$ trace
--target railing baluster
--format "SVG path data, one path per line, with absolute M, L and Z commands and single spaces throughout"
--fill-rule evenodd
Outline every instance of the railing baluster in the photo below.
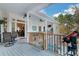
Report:
M 47 36 L 48 40 L 47 38 L 48 44 L 48 48 L 50 52 L 49 45 L 49 40 L 50 42 L 49 38 L 49 34 L 47 34 Z
M 52 52 L 53 50 L 53 35 L 51 35 L 52 37 Z
M 60 37 L 61 47 L 61 56 L 62 54 L 62 36 L 60 34 L 61 39 Z
M 53 53 L 54 51 L 54 34 L 53 37 L 53 44 L 52 42 L 53 46 Z
M 63 38 L 63 35 L 61 35 L 61 39 L 62 47 L 62 57 L 63 55 L 63 40 L 62 42 Z
M 59 50 L 58 45 L 58 34 L 57 37 L 57 50 Z M 58 51 L 57 52 L 58 54 Z
M 60 37 L 60 56 L 61 54 L 61 35 Z
M 58 52 L 57 45 L 57 35 L 55 35 L 55 41 L 56 53 Z
M 60 55 L 64 55 L 65 53 L 65 47 L 63 43 L 61 42 L 63 37 L 65 36 L 63 35 L 53 34 L 49 34 L 48 32 L 47 37 L 48 43 L 48 47 L 49 51 L 53 51 L 55 53 Z
M 50 33 L 49 36 L 49 49 L 51 52 L 50 45 Z
M 48 49 L 48 44 L 49 42 L 48 37 L 48 33 L 45 35 L 47 36 L 46 39 L 47 42 L 46 43 Z
M 63 55 L 65 55 L 65 47 L 63 42 Z M 64 37 L 64 36 L 63 35 L 63 37 Z
M 55 51 L 55 34 L 54 36 L 54 53 Z

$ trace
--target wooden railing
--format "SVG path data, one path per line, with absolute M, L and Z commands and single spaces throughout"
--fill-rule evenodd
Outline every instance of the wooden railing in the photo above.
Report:
M 67 51 L 65 50 L 67 50 L 65 45 L 63 43 L 63 39 L 64 35 L 56 34 L 47 34 L 48 47 L 48 50 L 53 52 L 54 53 L 58 55 L 65 55 Z
M 65 55 L 67 51 L 67 49 L 65 45 L 63 43 L 63 39 L 64 35 L 62 34 L 54 34 L 51 32 L 47 33 L 43 33 L 37 32 L 39 33 L 30 33 L 30 43 L 36 46 L 37 45 L 39 47 L 36 43 L 38 43 L 39 43 L 39 46 L 40 44 L 40 46 L 42 49 L 46 49 L 46 48 L 53 53 L 57 54 L 58 55 Z M 39 42 L 40 40 L 41 42 L 40 43 Z M 47 39 L 47 43 L 46 41 Z M 35 36 L 35 34 L 36 34 L 36 35 Z M 47 36 L 47 37 L 46 38 L 46 36 Z
M 29 43 L 41 49 L 44 49 L 44 43 L 45 43 L 44 39 L 45 35 L 44 37 L 44 32 L 30 32 L 29 35 L 29 40 L 30 42 Z

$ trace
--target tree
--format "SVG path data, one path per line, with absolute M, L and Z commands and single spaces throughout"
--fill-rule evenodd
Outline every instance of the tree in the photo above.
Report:
M 75 26 L 78 32 L 79 30 L 79 14 L 74 14 L 73 16 L 73 20 L 75 24 Z
M 57 17 L 55 17 L 55 21 L 56 19 L 59 23 L 60 22 L 61 25 L 65 25 L 63 26 L 66 27 L 68 30 L 68 32 L 71 32 L 73 29 L 79 31 L 79 6 L 77 5 L 75 5 L 70 8 L 73 9 L 74 14 L 73 15 L 71 14 L 66 13 L 65 15 L 61 14 Z
M 74 28 L 74 23 L 75 23 L 73 19 L 73 15 L 69 14 L 64 14 L 66 15 L 61 14 L 56 18 L 55 18 L 59 23 L 60 21 L 60 24 L 64 26 L 65 29 L 66 27 L 68 31 L 67 32 L 68 34 L 71 30 L 72 29 Z
M 57 18 L 54 18 L 61 23 L 60 24 L 65 25 L 65 27 L 70 30 L 68 32 L 71 32 L 74 29 L 78 31 L 79 31 L 79 14 L 74 14 L 74 15 L 71 15 L 71 14 L 65 14 L 65 15 L 60 14 Z M 65 25 L 66 24 L 66 25 Z
M 75 11 L 75 15 L 74 13 L 73 18 L 75 25 L 75 26 L 78 32 L 79 30 L 79 5 L 74 5 L 73 7 L 72 5 L 72 9 L 76 10 Z

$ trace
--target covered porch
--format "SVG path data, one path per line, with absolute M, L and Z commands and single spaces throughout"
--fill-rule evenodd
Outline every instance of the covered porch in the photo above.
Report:
M 0 16 L 5 18 L 6 24 L 4 25 L 5 24 L 1 24 L 1 48 L 0 50 L 2 50 L 1 53 L 1 55 L 49 55 L 53 55 L 53 51 L 54 52 L 58 53 L 58 50 L 60 50 L 60 54 L 61 52 L 61 44 L 62 46 L 60 39 L 62 40 L 61 36 L 63 36 L 59 34 L 59 30 L 58 25 L 59 25 L 55 20 L 40 12 L 39 12 L 41 9 L 46 7 L 50 5 L 51 4 L 44 3 L 46 4 L 42 4 L 38 3 L 40 4 L 10 4 L 12 5 L 8 4 L 1 4 L 1 11 L 0 9 L 1 13 Z M 13 46 L 9 47 L 4 47 L 4 44 L 2 44 L 4 40 L 3 39 L 3 33 L 4 31 L 11 32 L 15 31 L 16 32 L 18 30 L 22 29 L 24 26 L 24 37 L 16 37 L 19 38 Z M 57 42 L 61 43 L 60 44 L 60 45 L 58 48 L 58 43 Z M 18 41 L 22 43 L 18 44 Z M 23 26 L 23 27 L 21 26 L 22 24 Z M 57 37 L 60 36 L 60 38 Z M 6 50 L 10 49 L 9 50 L 9 51 Z M 33 53 L 37 52 L 36 53 L 36 54 Z M 17 24 L 18 22 L 18 26 Z M 20 27 L 19 25 L 20 23 Z M 23 41 L 24 39 L 24 43 Z M 59 47 L 60 49 L 58 49 Z M 52 54 L 51 52 L 52 50 Z M 3 6 L 5 7 L 2 7 Z M 44 51 L 44 54 L 43 53 Z

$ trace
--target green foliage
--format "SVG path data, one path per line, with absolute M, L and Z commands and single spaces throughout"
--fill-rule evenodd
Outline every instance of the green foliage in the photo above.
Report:
M 79 7 L 75 5 L 71 7 L 74 11 L 75 9 L 75 14 L 74 15 L 68 14 L 66 13 L 65 15 L 61 14 L 57 17 L 55 17 L 56 20 L 60 22 L 60 24 L 67 24 L 66 27 L 71 30 L 71 29 L 76 28 L 77 31 L 79 31 Z
M 0 20 L 0 24 L 3 24 L 4 22 L 4 20 Z
M 73 28 L 77 27 L 79 27 L 79 14 L 73 14 L 75 15 L 68 14 L 62 15 L 64 14 L 60 14 L 57 18 L 54 18 L 61 23 L 59 24 L 67 24 L 66 27 L 70 30 L 69 33 Z M 76 27 L 75 25 L 76 23 Z M 79 29 L 79 28 L 78 28 L 78 29 Z
M 74 14 L 73 17 L 74 22 L 77 24 L 79 24 L 79 14 Z

